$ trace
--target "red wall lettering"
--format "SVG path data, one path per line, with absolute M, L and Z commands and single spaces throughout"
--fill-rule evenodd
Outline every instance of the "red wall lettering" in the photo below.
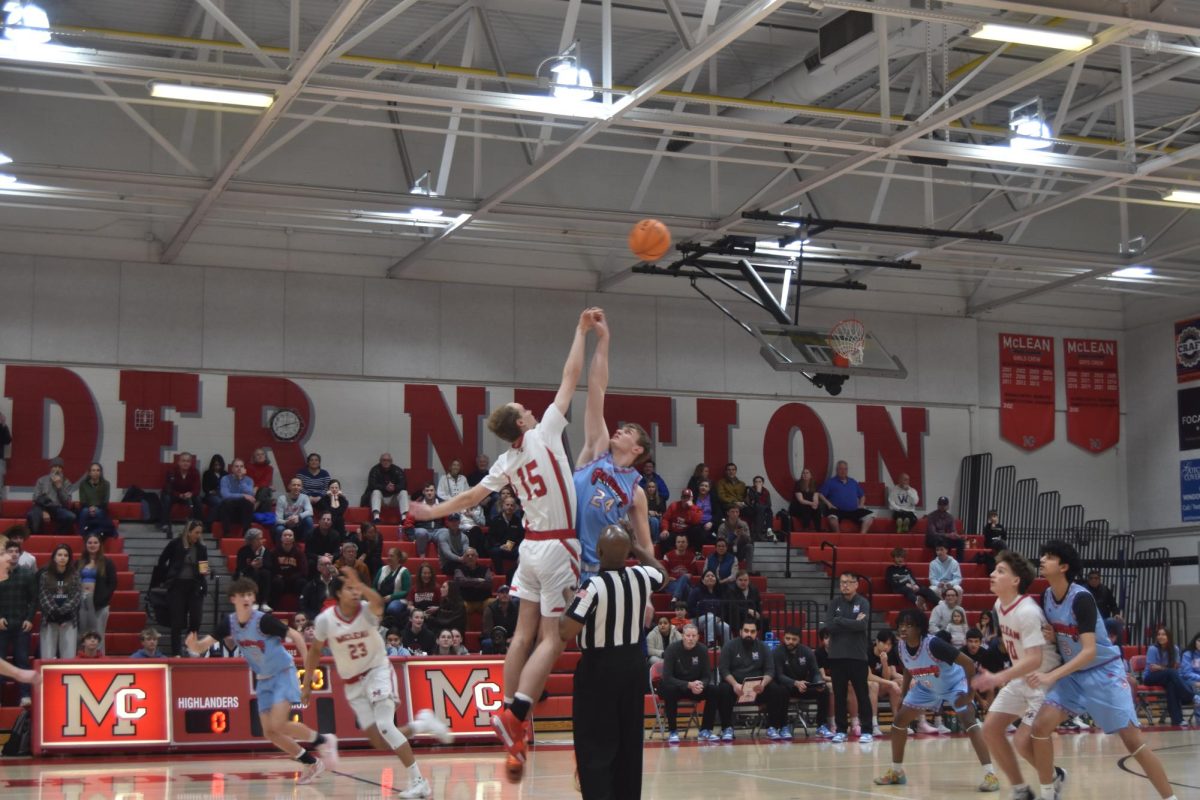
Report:
M 99 445 L 100 425 L 96 402 L 86 383 L 73 371 L 60 367 L 24 366 L 11 365 L 6 368 L 5 395 L 13 400 L 9 423 L 13 438 L 6 480 L 8 486 L 31 487 L 37 479 L 49 471 L 49 459 L 56 457 L 63 458 L 66 477 L 73 482 L 81 479 L 91 462 L 96 459 Z M 58 453 L 47 453 L 49 425 L 48 412 L 50 403 L 55 403 L 61 408 L 64 420 L 64 434 L 62 447 Z
M 731 428 L 738 424 L 738 405 L 736 400 L 725 399 L 697 398 L 696 403 L 697 422 L 703 428 L 703 459 L 710 469 L 710 476 L 714 481 L 722 475 L 724 464 L 731 462 Z
M 623 423 L 635 423 L 645 429 L 655 444 L 674 444 L 674 426 L 673 401 L 671 397 L 636 395 L 607 394 L 605 400 L 605 417 L 610 433 Z
M 831 449 L 828 431 L 818 415 L 808 405 L 797 403 L 788 403 L 777 409 L 766 426 L 763 445 L 763 459 L 767 480 L 776 492 L 786 498 L 792 497 L 792 488 L 797 477 L 792 468 L 792 455 L 793 435 L 798 432 L 802 436 L 803 456 L 802 465 L 811 470 L 816 481 L 820 484 L 829 471 Z
M 407 384 L 404 388 L 405 393 L 404 410 L 411 418 L 411 442 L 410 467 L 405 471 L 410 497 L 419 493 L 421 484 L 433 478 L 435 472 L 443 472 L 454 457 L 462 460 L 464 473 L 472 471 L 475 458 L 478 454 L 481 425 L 486 413 L 487 392 L 483 387 L 461 386 L 457 388 L 457 409 L 462 421 L 461 435 L 439 388 L 435 385 L 419 384 Z M 430 450 L 430 443 L 440 456 L 440 464 L 435 468 Z
M 861 483 L 869 506 L 887 506 L 887 486 L 891 486 L 902 472 L 908 474 L 912 486 L 917 489 L 923 504 L 928 505 L 923 483 L 923 439 L 928 427 L 927 409 L 906 406 L 900 410 L 901 426 L 907 439 L 903 445 L 887 410 L 884 406 L 860 405 L 857 409 L 857 429 L 863 436 L 865 471 Z M 952 487 L 944 487 L 939 491 L 948 493 Z M 887 475 L 881 475 L 881 464 L 886 469 Z
M 196 413 L 199 409 L 199 376 L 193 373 L 153 372 L 122 370 L 120 375 L 119 396 L 125 407 L 125 437 L 123 457 L 118 463 L 115 486 L 127 487 L 137 485 L 149 490 L 158 490 L 163 484 L 165 472 L 172 462 L 162 462 L 162 448 L 174 449 L 176 424 L 162 419 L 163 408 L 173 408 L 182 413 Z
M 303 445 L 315 423 L 315 415 L 309 397 L 296 383 L 284 378 L 237 376 L 228 376 L 227 381 L 227 406 L 234 410 L 234 449 L 227 459 L 227 464 L 237 457 L 249 462 L 254 450 L 259 447 L 271 448 L 277 478 L 290 478 L 306 466 Z M 270 415 L 279 409 L 294 409 L 304 422 L 304 430 L 299 439 L 291 442 L 280 442 L 271 434 L 269 426 Z

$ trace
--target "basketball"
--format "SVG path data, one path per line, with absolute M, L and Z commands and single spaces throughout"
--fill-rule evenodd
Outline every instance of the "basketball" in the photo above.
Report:
M 638 222 L 631 230 L 628 239 L 630 249 L 635 256 L 645 262 L 655 262 L 662 258 L 669 250 L 671 246 L 671 235 L 669 230 L 661 221 L 654 219 L 645 219 Z

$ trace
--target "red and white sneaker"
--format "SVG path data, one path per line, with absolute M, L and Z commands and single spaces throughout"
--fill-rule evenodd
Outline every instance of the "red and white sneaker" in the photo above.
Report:
M 510 756 L 522 763 L 526 760 L 526 728 L 524 723 L 516 717 L 510 709 L 504 709 L 498 714 L 493 714 L 491 718 L 492 724 Z

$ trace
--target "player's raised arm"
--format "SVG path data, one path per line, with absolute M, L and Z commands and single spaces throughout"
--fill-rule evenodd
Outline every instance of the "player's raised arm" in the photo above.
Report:
M 372 613 L 377 617 L 382 618 L 385 610 L 385 603 L 381 595 L 368 585 L 362 582 L 356 570 L 350 566 L 342 566 L 341 573 L 343 580 L 348 584 L 357 585 L 361 594 L 362 599 L 366 600 Z
M 307 662 L 308 650 L 307 644 L 301 632 L 290 628 L 289 629 L 286 639 L 291 642 L 296 651 L 302 663 Z
M 590 307 L 581 312 L 572 344 L 563 368 L 562 379 L 554 400 L 555 405 L 564 417 L 569 413 L 573 396 L 577 388 L 583 369 L 587 333 L 595 324 L 596 318 L 603 313 L 598 308 Z
M 604 403 L 609 377 L 609 347 L 610 333 L 604 313 L 600 310 L 594 325 L 597 335 L 597 340 L 589 368 L 587 394 L 584 425 L 585 429 L 585 442 L 577 461 L 577 468 L 592 461 L 608 449 L 610 436 L 604 417 Z
M 414 502 L 410 504 L 407 515 L 417 521 L 424 521 L 443 518 L 449 514 L 459 512 L 478 505 L 490 494 L 489 490 L 481 483 L 460 494 L 449 500 L 430 506 L 422 502 Z

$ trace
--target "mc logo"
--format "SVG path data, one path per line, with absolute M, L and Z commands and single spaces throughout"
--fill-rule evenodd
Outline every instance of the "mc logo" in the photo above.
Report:
M 170 740 L 169 690 L 170 682 L 167 665 L 85 665 L 47 663 L 42 666 L 43 681 L 39 689 L 40 723 L 38 727 L 38 744 L 41 748 L 80 747 L 109 743 L 167 744 Z
M 135 736 L 137 732 L 136 722 L 147 714 L 146 707 L 135 707 L 139 703 L 145 704 L 146 694 L 143 690 L 134 687 L 136 675 L 119 673 L 114 675 L 104 693 L 98 698 L 82 674 L 63 674 L 62 682 L 66 692 L 66 719 L 62 731 L 65 737 L 83 737 L 89 733 L 81 718 L 85 709 L 97 725 L 102 725 L 111 711 L 116 720 L 112 728 L 112 736 Z
M 439 718 L 452 720 L 456 717 L 448 712 L 452 709 L 457 713 L 457 717 L 481 729 L 490 729 L 490 713 L 502 707 L 501 688 L 491 677 L 491 670 L 483 667 L 469 669 L 460 689 L 451 678 L 450 669 L 432 668 L 426 670 L 424 676 L 429 686 L 433 710 Z M 465 670 L 454 670 L 460 676 Z

